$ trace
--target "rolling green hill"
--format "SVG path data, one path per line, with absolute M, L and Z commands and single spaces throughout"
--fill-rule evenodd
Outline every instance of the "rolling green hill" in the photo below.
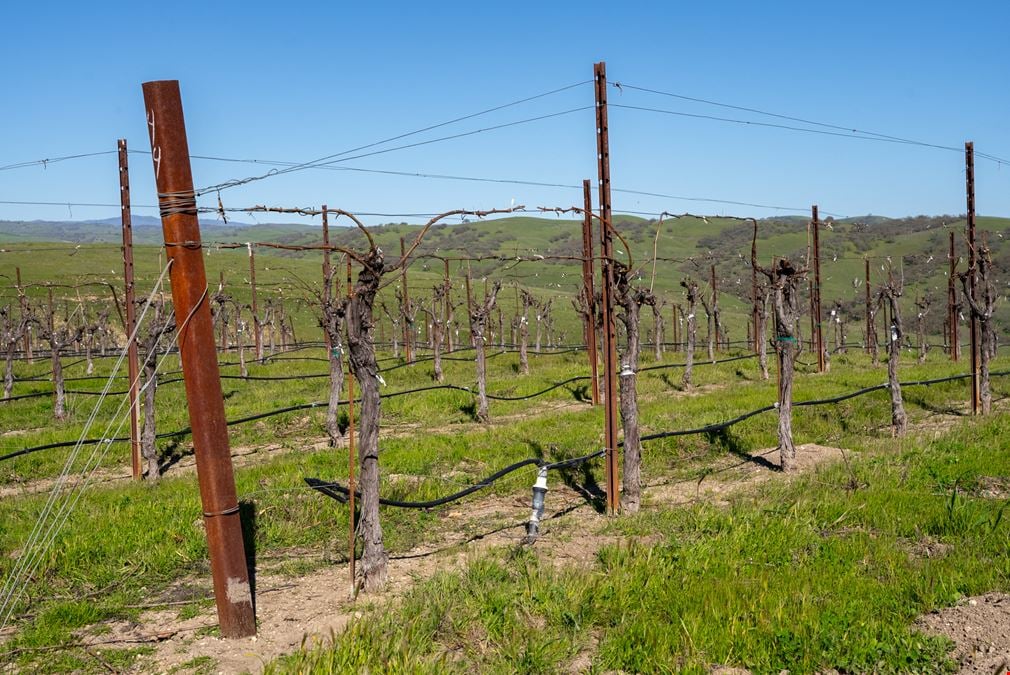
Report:
M 495 259 L 469 263 L 479 291 L 482 278 L 517 284 L 554 299 L 555 315 L 570 339 L 580 334 L 570 302 L 582 284 L 578 261 L 551 258 L 581 255 L 581 225 L 569 218 L 523 216 L 441 224 L 430 229 L 410 270 L 411 297 L 424 301 L 443 274 L 443 262 L 433 256 L 456 258 L 489 256 Z M 907 280 L 904 301 L 906 317 L 913 316 L 915 297 L 930 293 L 933 303 L 927 319 L 930 333 L 939 334 L 945 311 L 948 233 L 954 231 L 959 254 L 965 257 L 963 217 L 917 217 L 898 219 L 874 217 L 825 222 L 821 232 L 822 270 L 822 304 L 826 311 L 839 300 L 850 320 L 850 339 L 859 340 L 863 297 L 864 258 L 871 259 L 871 285 L 881 281 L 888 266 Z M 631 262 L 643 285 L 652 285 L 661 299 L 672 304 L 683 301 L 679 280 L 690 274 L 707 285 L 712 264 L 716 268 L 722 304 L 731 339 L 744 339 L 749 312 L 751 223 L 732 219 L 686 217 L 659 221 L 618 215 L 614 223 L 623 240 L 616 242 L 617 258 Z M 0 221 L 0 273 L 9 279 L 1 301 L 12 302 L 15 267 L 20 267 L 25 284 L 107 283 L 122 287 L 118 225 L 108 222 L 69 223 Z M 257 277 L 261 298 L 285 298 L 301 307 L 297 328 L 314 331 L 313 292 L 319 285 L 321 255 L 317 252 L 290 252 L 260 247 L 257 251 Z M 204 224 L 204 240 L 209 243 L 273 242 L 294 245 L 320 243 L 321 231 L 312 224 Z M 759 220 L 758 255 L 767 265 L 775 255 L 803 259 L 808 244 L 805 217 Z M 246 251 L 208 248 L 206 258 L 209 279 L 214 286 L 224 274 L 226 292 L 248 303 L 248 259 Z M 159 270 L 161 231 L 152 218 L 140 218 L 135 226 L 138 286 L 148 288 Z M 1010 219 L 979 217 L 977 227 L 988 235 L 1001 285 L 1008 266 L 1004 238 Z M 374 237 L 391 261 L 399 256 L 400 238 L 413 239 L 420 227 L 403 223 L 372 227 Z M 365 246 L 363 234 L 339 221 L 330 229 L 333 244 L 359 249 Z M 55 289 L 56 298 L 72 302 L 89 297 L 111 299 L 109 290 L 95 286 L 82 289 Z M 461 299 L 466 263 L 453 259 L 449 269 Z M 502 296 L 506 312 L 513 310 L 514 294 L 507 289 Z M 41 300 L 46 288 L 29 288 L 29 295 Z M 541 255 L 545 260 L 517 261 Z M 653 247 L 659 260 L 653 265 Z

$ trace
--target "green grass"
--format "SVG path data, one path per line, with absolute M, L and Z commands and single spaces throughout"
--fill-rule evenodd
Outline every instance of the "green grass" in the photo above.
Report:
M 159 485 L 105 484 L 88 493 L 44 561 L 47 573 L 32 585 L 32 601 L 18 610 L 31 613 L 10 643 L 22 665 L 55 663 L 49 653 L 32 651 L 70 642 L 74 627 L 137 614 L 126 606 L 151 601 L 178 579 L 207 578 L 206 549 L 194 476 L 171 471 Z M 383 495 L 422 500 L 446 494 L 514 461 L 534 455 L 565 457 L 590 453 L 602 444 L 602 410 L 578 402 L 572 389 L 561 388 L 534 400 L 491 403 L 492 416 L 510 421 L 487 429 L 476 426 L 465 409 L 473 397 L 465 392 L 437 392 L 390 399 L 383 402 L 383 423 L 394 435 L 382 438 Z M 303 476 L 346 479 L 346 450 L 307 450 L 309 444 L 323 439 L 320 411 L 274 418 L 233 430 L 233 445 L 279 443 L 290 450 L 237 470 L 237 487 L 258 562 L 295 575 L 343 559 L 346 508 L 303 488 Z M 756 537 L 773 534 L 779 540 L 765 562 L 782 564 L 784 551 L 809 544 L 810 527 L 835 520 L 846 508 L 829 506 L 829 493 L 815 486 L 808 497 L 779 496 L 771 506 L 752 506 L 753 512 L 699 511 L 689 519 L 680 511 L 619 520 L 614 526 L 642 533 L 659 533 L 670 542 L 695 541 L 708 529 L 720 534 L 728 570 L 735 556 L 758 555 Z M 644 432 L 686 428 L 726 419 L 773 401 L 774 383 L 760 380 L 754 359 L 716 365 L 698 365 L 695 374 L 701 395 L 680 396 L 680 369 L 643 372 L 640 377 L 641 415 Z M 646 445 L 644 472 L 647 479 L 699 477 L 717 456 L 775 445 L 775 417 L 768 413 L 739 424 L 724 434 L 667 439 Z M 834 406 L 795 409 L 796 442 L 817 442 L 860 450 L 879 450 L 889 433 L 886 393 L 878 392 Z M 517 377 L 515 354 L 490 359 L 492 391 L 521 396 L 586 370 L 583 354 L 535 355 L 534 376 Z M 836 356 L 830 375 L 808 374 L 802 365 L 794 399 L 819 398 L 882 382 L 883 368 L 869 368 L 863 355 Z M 242 383 L 225 403 L 230 417 L 271 408 L 283 403 L 324 398 L 325 380 L 297 380 L 280 383 Z M 525 629 L 523 620 L 495 628 L 502 651 L 467 657 L 495 670 L 514 663 L 538 671 L 572 655 L 585 631 L 571 629 L 570 645 L 545 644 L 528 654 L 509 642 Z M 403 553 L 426 541 L 429 532 L 457 528 L 468 534 L 480 532 L 483 522 L 452 525 L 441 512 L 386 510 L 382 513 L 387 545 L 393 553 Z M 17 551 L 31 528 L 46 494 L 9 498 L 0 502 L 0 551 Z M 964 398 L 965 382 L 905 391 L 913 424 Z M 5 480 L 28 480 L 56 473 L 66 453 L 52 451 L 5 463 Z M 950 524 L 996 517 L 962 498 L 948 501 L 957 474 L 943 479 L 937 499 L 952 514 Z M 181 388 L 164 387 L 161 392 L 162 429 L 185 423 Z M 388 392 L 431 382 L 425 364 L 387 373 Z M 960 370 L 937 355 L 925 366 L 905 364 L 903 379 L 932 377 Z M 396 655 L 405 664 L 427 663 L 438 655 L 410 642 L 421 638 L 398 635 L 391 643 L 408 645 Z M 486 492 L 500 496 L 527 493 L 533 477 L 531 470 L 513 474 Z M 446 362 L 449 382 L 471 384 L 472 362 Z M 319 369 L 320 362 L 280 362 L 261 370 L 291 374 Z M 517 563 L 491 559 L 479 574 L 513 577 Z M 77 658 L 75 668 L 98 670 L 95 660 L 73 649 L 59 651 L 59 659 Z M 521 583 L 566 584 L 551 568 L 537 569 L 535 578 Z M 910 520 L 934 537 L 953 536 L 939 522 Z M 621 642 L 603 642 L 599 652 L 622 664 Z M 788 516 L 781 528 L 761 528 L 760 513 Z M 512 601 L 507 583 L 488 603 L 493 608 Z M 856 555 L 879 543 L 875 539 L 831 555 Z M 725 657 L 718 644 L 691 658 L 701 660 Z M 564 410 L 544 415 L 540 406 L 547 402 L 572 404 Z M 31 417 L 2 408 L 10 425 Z M 906 505 L 910 514 L 923 509 L 913 491 Z M 742 607 L 736 621 L 746 627 L 754 614 Z M 0 576 L 6 576 L 14 559 L 0 557 Z M 601 555 L 601 570 L 610 556 L 638 556 L 616 550 Z M 881 497 L 874 514 L 888 506 L 891 495 Z M 670 660 L 685 656 L 668 644 Z M 592 467 L 594 480 L 603 483 L 599 465 Z M 124 449 L 108 462 L 125 463 Z M 680 362 L 681 355 L 667 354 L 665 363 Z M 191 616 L 199 602 L 179 610 Z M 998 395 L 1010 385 L 997 379 Z M 700 580 L 705 568 L 689 568 Z M 878 487 L 874 470 L 866 482 Z M 966 473 L 958 485 L 973 484 Z
M 417 586 L 398 607 L 377 611 L 357 621 L 328 648 L 303 651 L 272 664 L 268 672 L 359 672 L 363 670 L 427 672 L 557 672 L 584 651 L 591 655 L 594 672 L 706 672 L 714 664 L 746 667 L 757 673 L 824 671 L 833 668 L 846 672 L 944 672 L 950 670 L 946 640 L 916 632 L 910 625 L 916 616 L 969 595 L 1008 587 L 1010 567 L 1005 555 L 1010 532 L 1000 516 L 1008 503 L 955 492 L 951 486 L 1010 471 L 1005 442 L 1007 420 L 1002 416 L 978 425 L 961 425 L 956 434 L 928 443 L 883 443 L 851 464 L 861 487 L 851 490 L 847 469 L 836 466 L 788 484 L 769 485 L 723 509 L 705 505 L 682 508 L 657 507 L 609 522 L 603 530 L 619 534 L 649 534 L 656 543 L 611 545 L 602 549 L 589 570 L 557 569 L 528 550 L 499 552 L 474 562 L 460 573 L 445 573 Z M 943 557 L 927 558 L 915 554 L 915 544 L 928 538 L 948 547 Z

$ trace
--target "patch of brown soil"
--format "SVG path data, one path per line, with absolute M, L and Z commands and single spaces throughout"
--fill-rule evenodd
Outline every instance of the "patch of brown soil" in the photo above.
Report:
M 955 647 L 950 655 L 959 665 L 959 673 L 963 675 L 1004 673 L 1010 670 L 1010 595 L 999 593 L 991 593 L 982 596 L 967 598 L 954 607 L 946 608 L 921 617 L 916 622 L 916 627 L 928 633 L 946 636 L 955 642 Z
M 916 541 L 909 546 L 909 552 L 911 556 L 918 558 L 932 559 L 945 557 L 950 548 L 950 545 L 938 541 L 928 536 Z
M 988 499 L 1004 500 L 1010 497 L 1010 478 L 997 476 L 982 476 L 977 479 L 976 484 L 972 492 L 976 496 Z
M 224 640 L 214 636 L 215 615 L 213 606 L 207 605 L 194 616 L 183 618 L 174 610 L 188 598 L 211 596 L 207 582 L 188 580 L 184 585 L 169 589 L 135 621 L 107 622 L 83 631 L 80 638 L 94 650 L 150 644 L 154 653 L 141 657 L 133 668 L 138 672 L 167 672 L 200 657 L 214 658 L 217 672 L 260 672 L 265 663 L 302 646 L 325 642 L 370 608 L 397 602 L 415 583 L 442 571 L 457 569 L 494 547 L 517 547 L 523 542 L 531 498 L 526 488 L 506 496 L 491 496 L 446 509 L 432 542 L 389 560 L 389 582 L 383 593 L 363 595 L 356 601 L 349 598 L 348 572 L 345 565 L 329 565 L 295 578 L 270 570 L 261 559 L 256 581 L 258 636 L 250 639 Z M 543 561 L 559 566 L 591 567 L 603 546 L 636 540 L 647 545 L 656 543 L 657 537 L 636 538 L 607 533 L 607 520 L 589 506 L 595 496 L 578 484 L 565 485 L 553 476 L 547 499 L 548 512 L 533 550 Z M 772 451 L 757 451 L 741 461 L 731 457 L 716 465 L 701 484 L 694 480 L 646 488 L 644 508 L 703 500 L 724 504 L 732 494 L 781 476 Z M 842 457 L 841 449 L 806 444 L 797 450 L 800 473 Z M 574 673 L 591 667 L 592 647 L 572 663 Z
M 736 460 L 727 460 L 715 465 L 699 479 L 693 478 L 651 487 L 644 492 L 647 504 L 667 506 L 702 501 L 725 505 L 730 496 L 763 483 L 775 477 L 789 477 L 781 472 L 779 454 L 773 449 L 764 449 L 752 452 Z M 846 451 L 839 448 L 814 444 L 797 445 L 797 471 L 792 475 L 808 472 L 824 464 L 842 460 Z

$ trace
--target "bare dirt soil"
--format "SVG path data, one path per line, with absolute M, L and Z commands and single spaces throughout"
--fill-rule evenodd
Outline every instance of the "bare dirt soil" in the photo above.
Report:
M 136 672 L 187 672 L 206 656 L 214 660 L 217 673 L 261 672 L 264 663 L 307 644 L 324 643 L 371 608 L 394 603 L 416 583 L 441 571 L 458 569 L 490 547 L 520 547 L 530 509 L 529 498 L 524 491 L 513 496 L 474 500 L 464 508 L 450 509 L 444 514 L 442 531 L 435 542 L 389 560 L 389 584 L 384 592 L 351 599 L 346 565 L 331 565 L 298 577 L 260 570 L 256 576 L 258 633 L 256 639 L 224 640 L 214 636 L 215 614 L 211 605 L 188 619 L 169 608 L 154 608 L 142 614 L 138 622 L 118 621 L 93 626 L 80 636 L 98 654 L 102 648 L 123 648 L 147 643 L 154 647 L 154 653 L 140 658 L 134 668 Z M 553 478 L 547 500 L 548 516 L 533 550 L 545 561 L 560 566 L 592 566 L 600 549 L 609 544 L 627 542 L 629 538 L 603 532 L 607 522 L 594 507 L 599 503 L 593 487 L 580 484 L 577 478 L 570 478 L 567 486 Z M 789 479 L 778 470 L 777 454 L 767 449 L 742 457 L 729 457 L 718 463 L 705 481 L 689 480 L 646 488 L 644 509 L 702 501 L 723 504 L 731 497 L 770 480 Z M 843 450 L 811 444 L 798 447 L 799 474 L 826 463 L 841 460 Z M 580 672 L 592 665 L 592 648 L 571 665 L 570 672 Z M 205 582 L 188 581 L 187 591 L 207 598 L 211 593 Z M 170 591 L 163 600 L 170 603 L 174 597 Z M 653 543 L 652 538 L 640 538 L 641 543 Z
M 999 593 L 991 593 L 980 596 L 965 599 L 953 607 L 945 608 L 922 617 L 916 622 L 916 627 L 928 633 L 946 636 L 956 643 L 951 656 L 959 665 L 958 673 L 965 675 L 990 675 L 1010 672 L 1010 595 Z

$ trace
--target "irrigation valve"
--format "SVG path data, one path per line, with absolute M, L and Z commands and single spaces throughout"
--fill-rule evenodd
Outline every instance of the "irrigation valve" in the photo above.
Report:
M 548 468 L 542 465 L 539 470 L 536 480 L 532 489 L 532 511 L 530 520 L 527 526 L 527 532 L 526 543 L 533 543 L 539 535 L 539 525 L 544 513 L 545 500 L 548 489 L 547 484 L 547 478 Z

